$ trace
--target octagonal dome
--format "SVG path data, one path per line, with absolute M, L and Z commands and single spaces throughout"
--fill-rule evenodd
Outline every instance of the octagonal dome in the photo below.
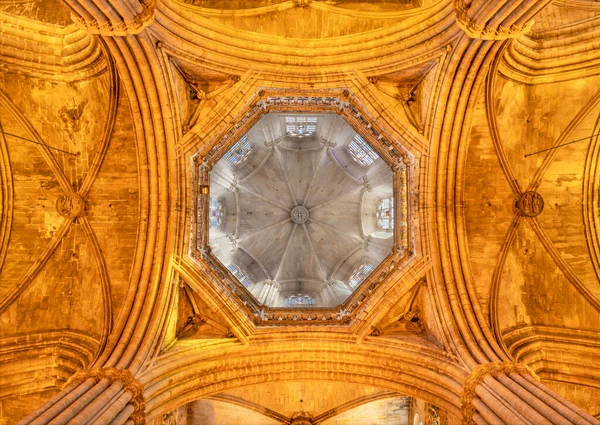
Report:
M 250 292 L 260 304 L 270 307 L 334 307 L 343 303 L 350 295 L 389 254 L 393 246 L 394 221 L 393 170 L 376 152 L 341 116 L 330 113 L 310 114 L 270 113 L 265 115 L 225 152 L 210 171 L 209 232 L 208 244 L 213 254 Z

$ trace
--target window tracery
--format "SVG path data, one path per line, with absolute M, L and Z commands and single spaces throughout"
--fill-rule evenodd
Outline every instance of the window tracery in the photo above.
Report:
M 233 166 L 238 165 L 248 158 L 249 155 L 253 152 L 254 148 L 248 139 L 246 134 L 237 142 L 224 154 L 224 158 L 228 160 Z
M 364 262 L 355 269 L 350 276 L 348 282 L 351 287 L 355 288 L 362 283 L 369 274 L 374 270 L 374 266 L 368 262 Z
M 376 216 L 377 220 L 377 225 L 382 229 L 394 229 L 394 201 L 393 196 L 389 198 L 385 198 L 380 200 L 377 206 Z
M 286 135 L 289 136 L 302 138 L 303 137 L 313 136 L 315 134 L 318 121 L 318 117 L 304 116 L 286 116 L 285 120 L 286 124 Z
M 365 168 L 371 165 L 374 161 L 378 159 L 379 157 L 375 151 L 371 147 L 360 135 L 356 134 L 354 138 L 347 147 L 347 151 L 351 158 L 355 161 L 361 166 Z
M 314 306 L 315 302 L 314 297 L 309 295 L 299 294 L 294 295 L 286 296 L 285 303 L 286 306 Z
M 236 278 L 247 288 L 252 285 L 253 282 L 249 276 L 247 272 L 240 267 L 233 263 L 227 266 L 227 267 Z

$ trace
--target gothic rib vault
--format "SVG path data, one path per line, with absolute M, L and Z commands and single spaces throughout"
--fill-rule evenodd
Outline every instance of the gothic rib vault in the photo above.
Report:
M 0 423 L 189 424 L 367 423 L 482 424 L 597 424 L 600 413 L 600 262 L 599 257 L 600 5 L 585 0 L 430 0 L 394 1 L 242 0 L 238 1 L 120 0 L 0 0 Z M 404 202 L 403 225 L 394 227 L 392 250 L 354 292 L 320 307 L 268 307 L 260 292 L 237 282 L 209 243 L 211 176 L 219 170 L 218 160 L 259 122 L 277 116 L 312 116 L 341 118 L 389 163 L 396 209 Z M 256 157 L 280 152 L 275 139 L 254 140 Z
M 329 114 L 271 114 L 264 116 L 216 162 L 209 174 L 210 216 L 208 244 L 214 256 L 234 273 L 261 305 L 271 307 L 335 307 L 343 304 L 348 297 L 391 252 L 394 245 L 394 223 L 393 170 L 340 116 Z

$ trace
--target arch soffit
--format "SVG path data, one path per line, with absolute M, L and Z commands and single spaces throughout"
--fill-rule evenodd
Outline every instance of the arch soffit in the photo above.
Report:
M 440 56 L 444 47 L 462 31 L 451 23 L 455 20 L 453 7 L 450 1 L 441 1 L 422 11 L 422 14 L 386 28 L 353 35 L 319 40 L 299 40 L 241 31 L 189 12 L 187 6 L 173 0 L 157 4 L 156 24 L 148 29 L 167 52 L 175 56 L 191 58 L 200 50 L 205 64 L 213 64 L 216 70 L 241 72 L 240 64 L 246 69 L 268 73 L 272 70 L 273 64 L 285 65 L 287 74 L 306 74 L 306 65 L 321 67 L 321 71 L 328 69 L 339 76 L 340 68 L 350 64 L 353 69 L 381 69 L 385 67 L 398 68 L 397 64 L 404 62 L 414 65 L 414 57 L 430 60 Z M 382 53 L 376 59 L 364 48 L 365 42 Z M 424 31 L 423 28 L 436 28 L 436 31 Z M 258 64 L 255 57 L 262 57 Z M 294 54 L 290 55 L 291 48 Z
M 244 348 L 238 343 L 230 342 L 209 348 L 204 344 L 174 346 L 168 353 L 157 359 L 152 368 L 139 378 L 145 384 L 149 420 L 186 403 L 232 389 L 266 382 L 315 380 L 359 383 L 372 385 L 404 395 L 413 396 L 437 405 L 458 416 L 463 382 L 468 375 L 467 371 L 455 363 L 453 359 L 430 347 L 408 343 L 388 345 L 368 342 L 358 345 L 350 341 L 329 341 L 311 342 L 309 338 L 297 345 L 286 337 L 268 342 L 264 341 Z

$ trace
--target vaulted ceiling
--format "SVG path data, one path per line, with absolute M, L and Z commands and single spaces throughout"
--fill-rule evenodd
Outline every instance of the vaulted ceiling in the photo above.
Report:
M 13 424 L 57 393 L 72 373 L 86 368 L 115 367 L 129 370 L 144 387 L 148 423 L 160 423 L 184 411 L 190 421 L 212 409 L 214 424 L 235 423 L 232 419 L 254 414 L 257 423 L 286 423 L 301 410 L 326 424 L 345 423 L 344 412 L 363 407 L 366 415 L 403 409 L 425 413 L 424 401 L 439 408 L 449 423 L 460 423 L 462 384 L 477 364 L 510 360 L 526 364 L 546 385 L 596 416 L 600 415 L 600 256 L 599 252 L 600 174 L 597 167 L 600 137 L 600 4 L 582 0 L 514 1 L 488 8 L 482 1 L 193 1 L 0 1 L 0 423 Z M 340 310 L 321 315 L 305 312 L 278 314 L 253 308 L 252 294 L 229 284 L 228 276 L 197 248 L 197 210 L 204 160 L 283 114 L 315 114 L 332 123 L 346 120 L 352 129 L 379 142 L 395 173 L 395 196 L 407 195 L 406 231 L 393 239 L 396 247 L 361 290 L 347 297 Z M 333 178 L 310 173 L 282 154 L 271 165 L 315 180 L 333 199 L 344 190 Z M 352 249 L 336 225 L 330 223 L 335 253 Z M 324 269 L 340 261 L 314 249 Z M 306 230 L 313 242 L 328 226 Z M 265 158 L 270 148 L 260 142 L 256 156 Z M 284 190 L 278 203 L 298 194 Z M 344 232 L 357 224 L 349 214 Z M 269 190 L 279 183 L 267 175 Z M 333 404 L 331 390 L 342 399 Z
M 212 226 L 209 230 L 209 247 L 223 265 L 238 268 L 246 279 L 244 283 L 260 303 L 272 307 L 282 307 L 293 302 L 306 303 L 320 307 L 334 307 L 343 303 L 364 278 L 351 280 L 352 274 L 365 264 L 368 271 L 374 270 L 391 251 L 393 244 L 393 229 L 380 229 L 377 223 L 378 201 L 393 198 L 393 174 L 391 169 L 374 151 L 362 167 L 351 155 L 347 148 L 359 135 L 338 115 L 310 115 L 314 122 L 314 132 L 308 133 L 303 126 L 298 134 L 290 121 L 307 116 L 270 114 L 263 117 L 227 152 L 240 151 L 240 156 L 225 156 L 217 162 L 210 173 L 210 197 L 219 204 L 219 214 L 223 214 L 221 226 Z

